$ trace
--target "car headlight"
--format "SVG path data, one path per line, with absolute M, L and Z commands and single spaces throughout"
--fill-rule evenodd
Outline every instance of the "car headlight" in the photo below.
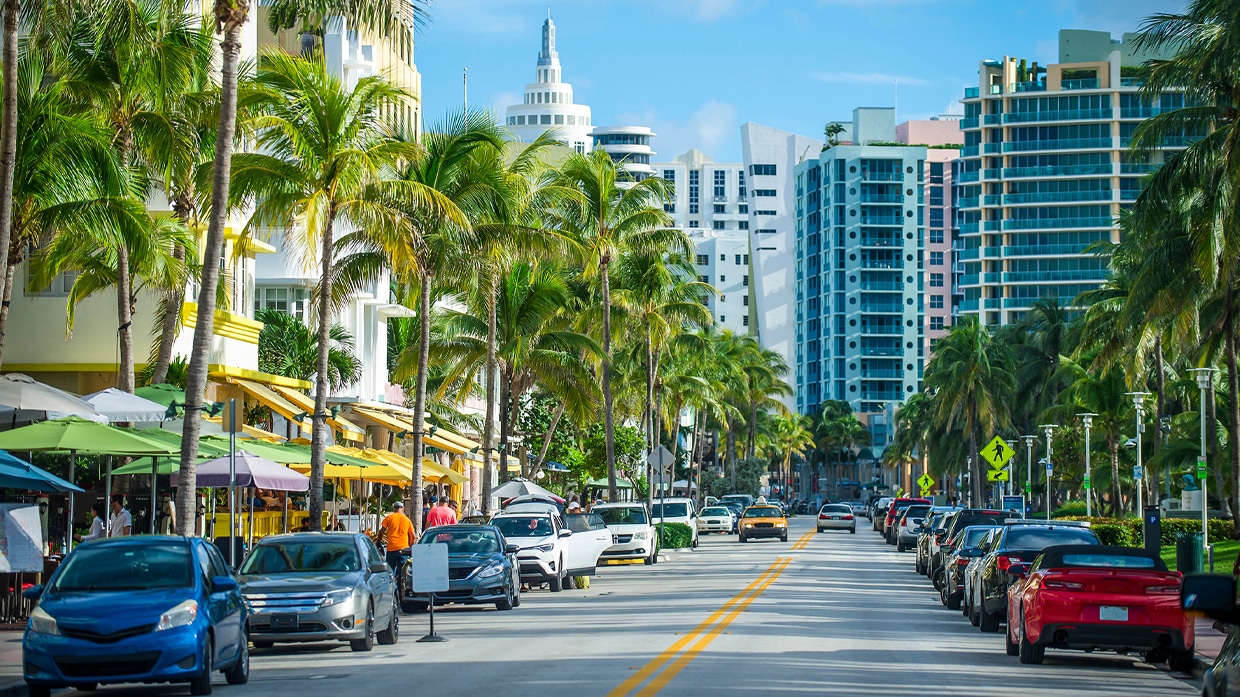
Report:
M 503 572 L 505 567 L 501 564 L 493 564 L 483 569 L 478 575 L 479 578 L 487 578 L 495 576 Z
M 554 550 L 554 544 L 550 543 L 539 545 L 533 548 L 534 549 L 541 552 L 550 552 Z
M 170 609 L 161 615 L 154 631 L 161 631 L 190 625 L 195 621 L 198 611 L 198 603 L 194 600 L 187 600 Z
M 31 632 L 48 635 L 60 636 L 57 620 L 47 613 L 40 607 L 36 606 L 29 616 L 28 628 Z
M 748 528 L 752 528 L 754 526 L 753 523 L 746 523 L 745 522 L 744 527 Z
M 353 594 L 352 589 L 343 589 L 341 590 L 331 591 L 324 596 L 320 603 L 320 607 L 326 607 L 344 603 L 349 601 Z
M 643 540 L 647 539 L 647 531 L 641 531 L 633 534 L 633 539 L 638 540 Z
M 776 527 L 786 527 L 786 522 L 782 521 L 777 521 L 775 524 Z

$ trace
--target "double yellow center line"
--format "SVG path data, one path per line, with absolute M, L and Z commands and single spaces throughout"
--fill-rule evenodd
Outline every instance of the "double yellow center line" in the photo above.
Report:
M 690 663 L 743 612 L 775 582 L 794 559 L 790 557 L 779 557 L 766 571 L 692 630 L 610 692 L 607 697 L 649 697 L 658 693 Z M 815 532 L 811 531 L 800 538 L 791 547 L 792 552 L 803 549 L 812 539 Z

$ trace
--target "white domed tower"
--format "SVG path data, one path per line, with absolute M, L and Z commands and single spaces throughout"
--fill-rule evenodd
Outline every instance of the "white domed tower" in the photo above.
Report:
M 555 26 L 549 15 L 542 28 L 542 47 L 536 67 L 536 81 L 525 86 L 524 103 L 508 106 L 506 122 L 508 129 L 524 142 L 531 142 L 548 130 L 554 130 L 558 139 L 579 152 L 588 152 L 591 148 L 591 111 L 588 106 L 574 103 L 572 86 L 562 81 L 562 71 L 555 45 Z

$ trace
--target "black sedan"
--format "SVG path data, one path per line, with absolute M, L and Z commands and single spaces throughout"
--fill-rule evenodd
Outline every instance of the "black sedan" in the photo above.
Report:
M 520 546 L 508 543 L 498 528 L 490 525 L 450 525 L 430 528 L 424 532 L 418 544 L 445 544 L 448 548 L 448 564 L 449 590 L 434 593 L 435 604 L 494 604 L 497 610 L 509 610 L 520 605 L 520 570 L 516 556 Z M 401 606 L 405 612 L 425 611 L 429 603 L 428 594 L 412 593 L 412 580 L 407 580 Z M 411 567 L 407 563 L 405 573 L 411 574 Z
M 1030 563 L 1047 547 L 1066 544 L 1089 545 L 1101 545 L 1097 535 L 1087 528 L 1064 521 L 1041 522 L 1020 520 L 1006 522 L 993 541 L 986 555 L 981 559 L 976 581 L 977 585 L 979 627 L 982 632 L 990 633 L 997 632 L 1000 624 L 1006 616 L 1008 599 L 1007 590 L 1017 578 L 1008 573 L 1011 566 Z

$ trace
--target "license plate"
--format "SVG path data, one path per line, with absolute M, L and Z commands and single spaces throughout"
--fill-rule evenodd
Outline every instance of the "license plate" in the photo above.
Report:
M 292 628 L 297 628 L 299 622 L 298 615 L 294 614 L 273 614 L 270 619 L 270 623 L 273 628 L 287 629 Z
M 1100 620 L 1105 621 L 1127 622 L 1129 617 L 1129 610 L 1127 607 L 1109 606 L 1100 606 Z

